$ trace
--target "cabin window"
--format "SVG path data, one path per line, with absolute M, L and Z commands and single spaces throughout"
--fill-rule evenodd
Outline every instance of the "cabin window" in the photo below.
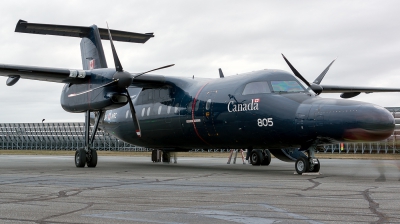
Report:
M 158 111 L 158 115 L 160 115 L 161 114 L 162 106 L 159 106 Z
M 126 120 L 128 118 L 129 114 L 129 110 L 127 110 L 126 113 Z
M 177 114 L 179 109 L 179 103 L 176 103 L 175 106 L 174 113 Z
M 205 109 L 208 110 L 210 110 L 211 104 L 211 99 L 208 99 L 206 103 Z
M 245 87 L 243 91 L 242 95 L 247 95 L 256 94 L 265 93 L 269 93 L 271 92 L 269 87 L 268 82 L 251 82 L 253 83 L 248 83 Z
M 168 106 L 167 113 L 170 114 L 171 108 L 171 106 Z
M 147 112 L 147 116 L 151 115 L 150 114 L 150 111 L 151 107 L 148 107 Z
M 143 108 L 142 111 L 141 116 L 144 117 L 145 112 L 146 108 Z
M 306 90 L 296 81 L 271 81 L 271 85 L 274 92 L 302 92 Z

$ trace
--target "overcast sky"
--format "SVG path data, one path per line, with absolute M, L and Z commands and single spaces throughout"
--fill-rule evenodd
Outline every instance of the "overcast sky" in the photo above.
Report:
M 201 77 L 218 78 L 218 67 L 222 68 L 226 76 L 268 68 L 290 70 L 280 55 L 283 52 L 301 74 L 311 82 L 318 76 L 333 59 L 338 58 L 321 84 L 351 85 L 400 88 L 400 1 L 248 1 L 132 1 L 71 1 L 23 1 L 19 0 L 1 4 L 0 13 L 0 64 L 14 64 L 66 68 L 81 68 L 79 38 L 23 34 L 14 32 L 17 21 L 21 19 L 35 23 L 42 23 L 87 26 L 96 24 L 100 27 L 106 27 L 106 20 L 112 29 L 146 33 L 154 31 L 155 37 L 144 44 L 114 42 L 125 71 L 140 72 L 172 63 L 177 66 L 156 72 L 165 76 Z M 83 114 L 73 114 L 65 112 L 61 107 L 59 101 L 62 84 L 50 83 L 22 79 L 12 87 L 5 86 L 6 77 L 0 77 L 1 123 L 18 122 L 40 122 L 44 118 L 49 122 L 85 121 Z M 375 93 L 361 95 L 353 99 L 374 103 L 383 106 L 399 106 L 400 93 Z M 108 66 L 113 66 L 109 42 L 103 40 Z M 322 97 L 339 98 L 339 94 L 321 94 Z

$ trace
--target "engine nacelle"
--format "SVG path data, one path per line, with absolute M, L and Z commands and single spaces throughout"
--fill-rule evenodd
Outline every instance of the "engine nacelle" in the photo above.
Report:
M 62 90 L 61 99 L 61 105 L 64 110 L 68 112 L 77 113 L 84 112 L 90 110 L 90 111 L 109 110 L 118 108 L 126 105 L 129 101 L 124 89 L 119 88 L 118 86 L 114 85 L 107 86 L 96 89 L 94 88 L 102 86 L 112 81 L 116 70 L 104 70 L 99 71 L 91 70 L 88 74 L 84 83 L 78 84 L 66 84 Z M 78 95 L 72 96 L 70 95 L 73 94 L 81 93 L 89 90 L 93 91 Z

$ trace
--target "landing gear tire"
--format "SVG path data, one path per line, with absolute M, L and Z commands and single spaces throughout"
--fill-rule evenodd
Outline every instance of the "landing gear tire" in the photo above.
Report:
M 263 154 L 264 158 L 261 163 L 261 165 L 266 166 L 270 165 L 271 161 L 271 155 L 268 149 L 267 149 L 263 151 Z
M 163 152 L 162 157 L 162 162 L 166 163 L 170 163 L 171 158 L 170 153 L 171 152 Z
M 296 172 L 300 175 L 301 175 L 309 170 L 309 163 L 307 159 L 305 158 L 300 158 L 295 162 L 295 166 Z
M 97 163 L 97 157 L 98 159 L 97 152 L 97 151 L 93 149 L 91 150 L 89 151 L 91 151 L 91 155 L 89 156 L 89 160 L 87 161 L 87 165 L 88 167 L 92 167 L 92 168 L 96 167 Z
M 319 172 L 320 168 L 320 163 L 318 159 L 316 159 L 318 163 L 316 165 L 315 163 L 313 167 L 310 166 L 308 171 L 311 172 L 317 172 L 315 173 Z
M 261 164 L 264 159 L 264 157 L 262 151 L 258 149 L 253 149 L 250 156 L 251 162 L 251 163 L 253 166 L 257 166 L 261 165 Z
M 85 167 L 86 163 L 86 151 L 83 149 L 78 149 L 77 151 L 76 149 L 75 158 L 75 163 L 76 167 L 80 167 L 79 168 Z

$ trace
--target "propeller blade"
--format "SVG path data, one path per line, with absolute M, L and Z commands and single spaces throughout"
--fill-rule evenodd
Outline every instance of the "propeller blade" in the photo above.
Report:
M 286 58 L 282 53 L 282 55 L 283 57 L 286 62 L 290 68 L 296 76 L 297 77 L 301 80 L 309 87 L 311 87 L 311 84 L 298 72 Z
M 333 63 L 334 63 L 337 58 L 333 60 L 321 74 L 317 77 L 313 83 L 318 84 L 320 84 L 322 80 L 330 68 Z
M 134 78 L 136 78 L 144 74 L 154 71 L 170 67 L 174 66 L 176 64 L 171 64 L 166 66 L 165 66 L 154 69 L 141 73 L 138 74 L 133 77 Z
M 126 90 L 127 96 L 128 96 L 128 100 L 132 116 L 132 117 L 134 124 L 136 132 L 136 134 L 139 136 L 137 137 L 141 137 L 141 131 L 138 119 L 137 118 L 135 109 L 131 98 L 128 90 Z
M 123 69 L 122 64 L 121 64 L 119 59 L 115 48 L 113 42 L 110 30 L 108 26 L 108 22 L 107 25 L 108 33 L 109 37 L 112 50 L 112 52 L 114 60 L 116 70 L 119 72 L 123 71 Z
M 68 97 L 73 97 L 84 94 L 91 92 L 94 90 L 99 89 L 104 87 L 109 86 L 119 81 L 119 79 L 115 79 L 108 83 L 97 87 L 89 90 L 78 93 L 70 94 L 69 93 Z

